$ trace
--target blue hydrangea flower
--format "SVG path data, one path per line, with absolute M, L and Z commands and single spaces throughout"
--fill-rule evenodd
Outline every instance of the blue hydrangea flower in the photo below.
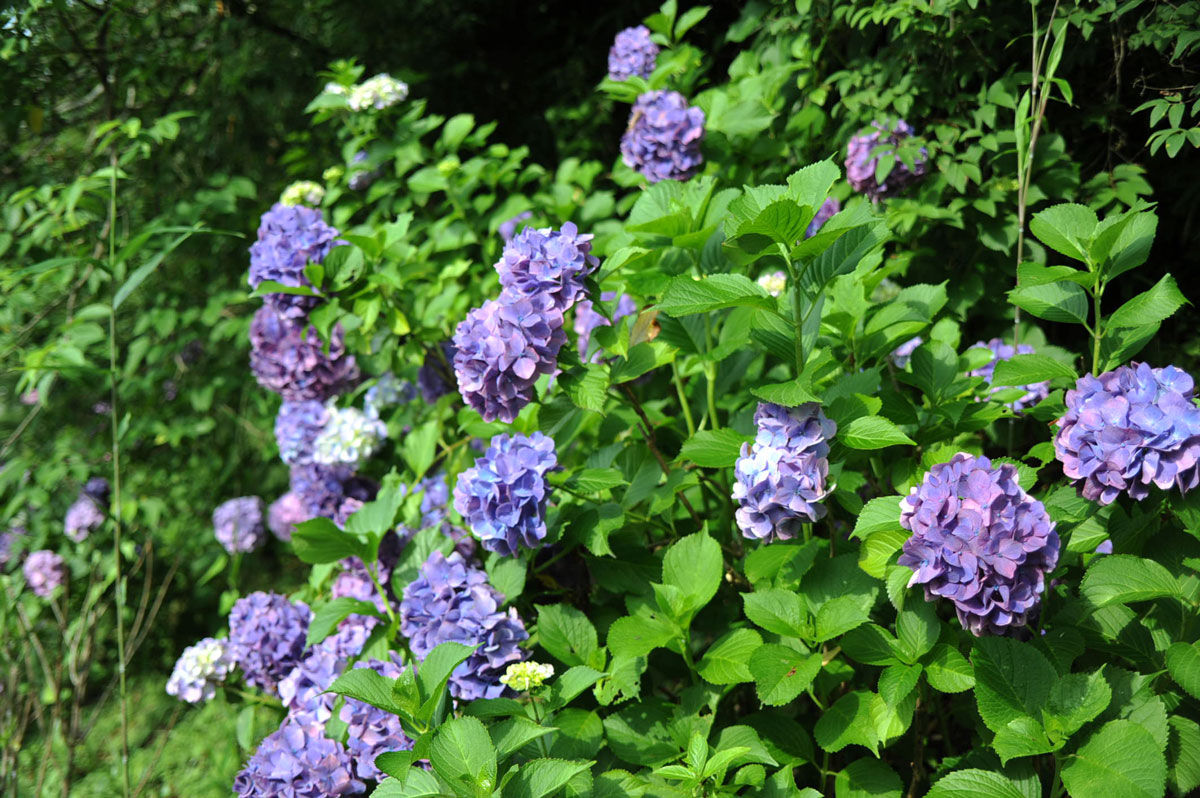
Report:
M 624 29 L 617 34 L 608 54 L 608 68 L 609 78 L 615 81 L 623 81 L 633 76 L 648 78 L 655 69 L 659 48 L 650 38 L 650 30 L 643 25 Z
M 1056 455 L 1068 477 L 1078 481 L 1083 497 L 1108 505 L 1123 491 L 1136 500 L 1147 497 L 1151 483 L 1165 490 L 1174 487 L 1185 493 L 1200 484 L 1200 409 L 1194 404 L 1195 388 L 1192 376 L 1173 366 L 1155 369 L 1144 363 L 1134 363 L 1094 377 L 1090 374 L 1078 379 L 1075 388 L 1066 392 L 1066 414 L 1055 422 L 1059 428 L 1054 440 Z
M 579 299 L 585 295 L 584 278 L 598 267 L 599 259 L 590 254 L 592 236 L 578 233 L 576 225 L 567 221 L 558 232 L 550 228 L 538 229 L 527 227 L 505 244 L 501 258 L 495 265 L 504 291 L 501 300 L 510 302 L 523 298 L 547 297 L 556 309 L 564 313 Z
M 289 491 L 269 506 L 267 524 L 272 533 L 280 540 L 286 542 L 290 541 L 296 524 L 309 520 L 313 517 L 307 510 L 300 496 L 294 492 Z
M 346 668 L 350 657 L 337 650 L 332 637 L 308 649 L 302 658 L 279 682 L 277 690 L 280 699 L 291 717 L 318 724 L 323 724 L 331 717 L 337 695 L 324 692 Z
M 340 408 L 330 406 L 327 421 L 314 442 L 313 461 L 324 466 L 348 466 L 355 469 L 373 454 L 387 434 L 386 425 L 377 418 L 373 418 L 354 407 Z
M 403 732 L 397 715 L 381 710 L 359 700 L 347 698 L 340 711 L 340 718 L 347 726 L 347 746 L 354 760 L 356 773 L 359 778 L 379 781 L 385 775 L 375 767 L 375 760 L 379 754 L 391 751 L 412 750 L 413 742 Z M 388 662 L 372 659 L 356 664 L 355 668 L 369 668 L 389 679 L 397 679 L 404 668 L 394 654 Z
M 229 614 L 229 646 L 232 657 L 242 670 L 247 684 L 258 687 L 271 695 L 276 694 L 279 681 L 299 663 L 303 653 L 311 613 L 308 606 L 301 602 L 292 602 L 282 595 L 258 591 L 236 601 Z
M 515 556 L 521 548 L 536 548 L 547 533 L 544 516 L 548 493 L 546 474 L 557 466 L 554 441 L 540 432 L 534 432 L 532 436 L 501 434 L 493 438 L 486 453 L 475 461 L 475 466 L 460 473 L 454 490 L 455 508 L 467 522 L 472 531 L 486 549 L 505 556 Z
M 265 542 L 264 513 L 263 501 L 259 497 L 248 496 L 228 500 L 219 505 L 213 512 L 212 519 L 216 538 L 229 554 L 254 551 Z
M 104 523 L 105 517 L 96 499 L 84 492 L 80 494 L 73 504 L 69 507 L 64 520 L 64 532 L 69 539 L 76 543 L 80 543 L 87 539 L 91 532 L 99 528 Z
M 460 392 L 466 402 L 490 422 L 498 419 L 512 424 L 522 408 L 534 398 L 534 386 L 539 376 L 553 374 L 557 369 L 557 356 L 566 338 L 563 326 L 563 315 L 548 297 L 537 296 L 510 301 L 488 300 L 482 307 L 472 310 L 456 330 L 454 365 Z
M 497 231 L 501 238 L 506 242 L 510 241 L 516 233 L 518 225 L 525 221 L 529 220 L 533 215 L 532 211 L 527 210 L 501 223 L 498 227 Z
M 969 376 L 982 377 L 988 385 L 992 384 L 996 363 L 1012 359 L 1016 354 L 1034 354 L 1033 347 L 1022 343 L 1016 349 L 998 338 L 994 338 L 986 342 L 979 341 L 971 348 L 983 348 L 991 351 L 992 357 L 988 363 L 969 372 Z M 1006 405 L 1019 415 L 1048 397 L 1050 389 L 1049 380 L 1023 386 L 1026 393 Z M 1003 387 L 996 387 L 989 391 L 989 395 L 1008 389 Z
M 840 202 L 835 198 L 830 197 L 825 200 L 814 216 L 806 230 L 805 234 L 805 238 L 810 238 L 815 235 L 826 222 L 841 210 Z
M 318 517 L 333 519 L 337 517 L 344 501 L 349 498 L 368 502 L 374 495 L 372 483 L 356 477 L 350 468 L 343 466 L 327 466 L 314 463 L 309 465 L 299 466 L 291 468 L 291 491 L 299 497 L 309 518 Z
M 217 686 L 223 682 L 235 664 L 224 640 L 205 638 L 184 650 L 175 665 L 166 687 L 166 693 L 188 703 L 201 703 L 212 699 L 215 695 Z
M 927 173 L 928 167 L 927 149 L 923 147 L 911 168 L 897 157 L 882 185 L 876 179 L 876 168 L 881 156 L 893 153 L 903 140 L 913 135 L 913 127 L 903 120 L 898 120 L 893 127 L 879 121 L 874 122 L 870 131 L 852 137 L 849 143 L 845 163 L 848 181 L 854 190 L 876 200 L 897 193 L 905 187 L 916 182 Z M 877 147 L 885 148 L 876 152 Z
M 94 477 L 88 479 L 82 490 L 82 494 L 91 498 L 100 505 L 108 505 L 111 488 L 107 479 L 103 477 Z
M 891 353 L 890 357 L 896 368 L 903 369 L 907 368 L 913 354 L 917 348 L 921 346 L 924 342 L 922 337 L 918 336 L 905 342 L 898 347 Z
M 64 559 L 55 552 L 48 550 L 39 550 L 31 553 L 27 556 L 23 567 L 23 571 L 27 586 L 37 596 L 41 598 L 49 598 L 54 594 L 55 590 L 66 582 L 68 573 Z
M 577 346 L 581 360 L 586 358 L 591 335 L 599 327 L 607 326 L 637 312 L 637 305 L 628 294 L 621 294 L 619 298 L 615 292 L 603 292 L 600 299 L 604 302 L 618 301 L 611 322 L 602 314 L 596 311 L 591 299 L 581 299 L 575 307 L 573 328 L 577 338 Z M 600 362 L 600 356 L 597 351 L 590 362 Z
M 456 351 L 451 341 L 444 341 L 436 348 L 427 350 L 421 367 L 418 372 L 418 388 L 423 400 L 429 404 L 433 404 L 442 396 L 454 390 L 454 376 L 453 365 Z
M 649 91 L 639 96 L 632 110 L 627 129 L 621 138 L 620 148 L 624 164 L 645 176 L 651 184 L 665 179 L 686 180 L 697 172 L 703 162 L 700 145 L 704 135 L 705 114 L 699 107 L 689 107 L 685 98 L 676 91 Z
M 257 381 L 263 387 L 280 394 L 284 399 L 293 401 L 314 400 L 323 401 L 348 390 L 358 381 L 359 371 L 354 357 L 346 353 L 343 330 L 339 324 L 332 329 L 328 355 L 315 329 L 301 322 L 284 318 L 265 306 L 257 311 L 251 323 L 249 336 L 251 344 L 250 365 Z
M 338 231 L 325 223 L 319 210 L 299 204 L 291 205 L 278 203 L 262 216 L 257 239 L 250 249 L 249 285 L 255 289 L 262 281 L 272 281 L 288 286 L 314 288 L 303 271 L 309 263 L 321 263 L 333 247 L 343 242 L 337 239 Z M 282 316 L 302 320 L 321 300 L 315 297 L 279 293 L 265 295 L 264 302 Z
M 243 769 L 235 778 L 233 789 L 238 798 L 328 798 L 365 792 L 365 785 L 353 777 L 351 756 L 339 742 L 326 738 L 323 724 L 302 721 L 290 716 L 284 720 L 279 729 L 266 737 Z
M 485 571 L 468 566 L 457 552 L 447 557 L 435 551 L 422 567 L 419 578 L 406 587 L 401 605 L 401 631 L 409 640 L 411 651 L 421 661 L 440 643 L 451 641 L 480 647 L 451 674 L 450 694 L 461 701 L 499 697 L 507 689 L 499 680 L 508 664 L 526 658 L 518 643 L 529 638 L 524 625 L 513 607 L 504 612 L 499 609 L 503 597 L 488 583 Z
M 904 544 L 899 563 L 914 570 L 908 585 L 924 585 L 926 599 L 945 598 L 954 602 L 961 626 L 976 635 L 1004 635 L 1025 625 L 1038 608 L 1045 585 L 1045 576 L 1057 565 L 1060 543 L 1055 527 L 1041 502 L 1030 497 L 1019 485 L 1015 466 L 1008 464 L 993 466 L 988 458 L 959 453 L 946 463 L 934 466 L 900 503 L 902 526 L 913 534 Z
M 289 466 L 313 463 L 314 445 L 316 440 L 328 422 L 329 415 L 323 402 L 313 400 L 303 401 L 283 401 L 277 414 L 274 429 L 277 444 L 282 461 Z
M 398 379 L 392 372 L 387 372 L 379 377 L 374 385 L 368 388 L 364 396 L 364 411 L 370 419 L 379 419 L 383 409 L 412 401 L 416 395 L 416 391 L 409 381 Z
M 739 506 L 735 513 L 735 520 L 745 537 L 768 542 L 793 539 L 800 534 L 802 524 L 822 519 L 826 512 L 823 502 L 830 491 L 828 484 L 828 442 L 836 433 L 836 424 L 825 417 L 816 403 L 809 403 L 792 409 L 769 403 L 759 403 L 755 416 L 757 435 L 753 444 L 743 444 L 740 457 L 736 464 L 732 496 Z

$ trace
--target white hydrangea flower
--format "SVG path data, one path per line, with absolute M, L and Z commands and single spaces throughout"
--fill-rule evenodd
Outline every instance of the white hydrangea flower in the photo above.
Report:
M 554 673 L 554 667 L 549 664 L 543 664 L 531 661 L 525 661 L 511 664 L 507 668 L 505 674 L 500 677 L 500 682 L 518 692 L 525 692 L 542 686 Z
M 339 83 L 330 81 L 326 83 L 322 91 L 325 93 L 341 96 L 348 96 L 350 92 L 349 88 Z
M 371 417 L 356 408 L 339 408 L 330 406 L 327 424 L 314 442 L 314 462 L 326 465 L 346 465 L 357 466 L 372 455 L 386 435 L 386 425 L 376 418 Z
M 385 73 L 380 73 L 355 86 L 349 91 L 348 104 L 352 111 L 363 111 L 369 108 L 381 110 L 402 101 L 407 98 L 409 91 L 407 84 Z
M 209 700 L 215 696 L 216 685 L 223 681 L 234 666 L 233 658 L 224 640 L 206 638 L 187 648 L 179 658 L 166 687 L 167 693 L 189 703 L 197 703 Z
M 324 187 L 312 181 L 303 180 L 294 182 L 283 191 L 280 202 L 287 206 L 304 205 L 312 207 L 320 205 L 326 193 Z
M 776 272 L 764 274 L 757 280 L 758 284 L 766 290 L 771 296 L 776 297 L 780 296 L 786 288 L 786 274 L 782 271 L 776 271 Z

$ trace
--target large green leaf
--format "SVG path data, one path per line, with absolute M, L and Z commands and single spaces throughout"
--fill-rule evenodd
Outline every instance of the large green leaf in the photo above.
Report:
M 807 689 L 821 669 L 822 659 L 821 654 L 806 654 L 789 647 L 776 644 L 765 644 L 754 651 L 749 660 L 748 666 L 756 685 L 757 695 L 762 703 L 771 706 L 779 706 L 789 703 Z
M 592 654 L 598 647 L 597 633 L 591 622 L 584 613 L 572 606 L 565 604 L 535 605 L 538 612 L 538 641 L 549 653 L 568 666 L 584 665 L 588 662 Z
M 430 759 L 434 772 L 449 785 L 455 796 L 459 798 L 480 798 L 490 795 L 497 785 L 497 757 L 491 738 L 483 724 L 474 717 L 462 717 L 449 720 L 439 728 L 433 742 Z
M 744 276 L 736 274 L 718 274 L 697 280 L 688 275 L 681 275 L 673 280 L 659 305 L 659 309 L 669 315 L 678 317 L 691 315 L 729 307 L 742 306 L 756 307 L 772 310 L 776 307 L 776 300 L 755 282 Z
M 1141 327 L 1158 324 L 1171 316 L 1188 302 L 1170 274 L 1166 274 L 1154 286 L 1130 299 L 1114 312 L 1107 320 L 1107 326 L 1113 328 L 1122 328 Z
M 732 684 L 752 681 L 754 678 L 749 667 L 752 654 L 763 645 L 761 636 L 756 631 L 749 629 L 736 629 L 723 636 L 711 645 L 697 665 L 697 671 L 704 680 L 713 684 Z
M 976 641 L 972 653 L 972 661 L 976 685 L 975 690 L 978 709 L 985 724 L 994 731 L 998 731 L 1019 718 L 1039 719 L 1044 705 L 1058 676 L 1053 667 L 1039 651 L 1029 644 L 1006 638 L 983 637 Z
M 1166 777 L 1166 762 L 1162 751 L 1148 731 L 1130 720 L 1114 720 L 1095 732 L 1076 752 L 1065 756 L 1061 776 L 1071 798 L 1161 798 L 1164 793 Z
M 1094 606 L 1103 607 L 1110 604 L 1143 601 L 1163 597 L 1177 597 L 1181 594 L 1178 580 L 1164 567 L 1155 561 L 1130 555 L 1111 555 L 1095 560 L 1081 582 L 1080 591 Z

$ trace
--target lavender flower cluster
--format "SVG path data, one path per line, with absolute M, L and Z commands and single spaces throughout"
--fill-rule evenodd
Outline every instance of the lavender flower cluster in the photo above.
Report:
M 501 434 L 493 438 L 487 451 L 473 466 L 460 474 L 454 490 L 455 508 L 466 521 L 485 549 L 504 556 L 516 556 L 521 548 L 535 549 L 547 535 L 544 515 L 548 496 L 547 473 L 558 465 L 554 441 L 540 432 L 535 432 L 530 436 Z
M 645 176 L 650 184 L 665 180 L 686 180 L 698 171 L 703 162 L 700 145 L 704 135 L 705 114 L 699 107 L 688 107 L 687 100 L 678 92 L 658 90 L 644 93 L 638 97 L 632 109 L 627 128 L 619 143 L 624 164 Z
M 232 607 L 229 617 L 229 641 L 230 655 L 243 672 L 246 683 L 276 696 L 279 683 L 299 662 L 303 653 L 311 612 L 305 603 L 292 602 L 282 595 L 258 591 L 239 599 Z
M 271 532 L 280 540 L 284 542 L 290 541 L 296 525 L 313 518 L 308 512 L 304 502 L 300 495 L 290 490 L 269 506 L 267 525 Z
M 1015 348 L 997 337 L 986 342 L 979 341 L 971 348 L 983 348 L 991 351 L 993 357 L 986 364 L 969 372 L 969 376 L 982 377 L 988 385 L 992 385 L 996 365 L 1000 362 L 1011 360 L 1016 354 L 1034 354 L 1034 348 L 1026 344 L 1020 344 Z M 1026 393 L 1006 405 L 1018 415 L 1042 401 L 1049 395 L 1050 385 L 1049 380 L 1023 386 Z M 995 387 L 988 393 L 991 395 L 1007 389 L 1002 387 Z
M 450 694 L 461 701 L 499 697 L 506 690 L 500 679 L 508 664 L 524 659 L 525 655 L 518 644 L 529 637 L 514 607 L 503 613 L 499 608 L 503 597 L 488 583 L 485 571 L 467 565 L 457 552 L 447 557 L 435 551 L 421 568 L 419 578 L 405 588 L 401 609 L 401 631 L 408 640 L 413 654 L 421 661 L 440 643 L 452 641 L 479 647 L 450 676 Z
M 800 534 L 802 524 L 822 519 L 826 512 L 823 502 L 829 493 L 828 468 L 829 441 L 837 432 L 836 424 L 824 416 L 817 404 L 811 402 L 792 409 L 769 403 L 760 403 L 755 414 L 757 433 L 754 444 L 744 443 L 735 468 L 735 480 L 731 496 L 739 503 L 734 518 L 745 537 L 768 542 L 793 539 Z
M 102 507 L 108 503 L 110 486 L 106 479 L 98 477 L 88 480 L 78 497 L 69 508 L 64 519 L 64 533 L 73 542 L 80 543 L 87 539 L 89 535 L 103 524 L 105 517 Z
M 67 580 L 67 569 L 64 559 L 55 552 L 47 550 L 39 550 L 31 553 L 27 556 L 23 567 L 23 571 L 27 586 L 37 596 L 41 598 L 50 598 L 58 587 L 62 586 Z
M 217 685 L 223 682 L 234 666 L 233 659 L 225 641 L 212 638 L 206 638 L 184 650 L 175 665 L 166 687 L 167 693 L 189 703 L 201 703 L 212 699 L 215 695 Z
M 328 423 L 329 414 L 324 403 L 316 400 L 304 400 L 302 401 L 284 401 L 281 405 L 276 417 L 274 428 L 275 436 L 281 459 L 289 466 L 312 464 L 314 458 L 315 442 Z
M 346 353 L 343 329 L 337 324 L 331 332 L 327 355 L 315 329 L 305 321 L 282 317 L 265 305 L 257 311 L 250 325 L 250 366 L 259 384 L 291 401 L 317 400 L 322 401 L 350 389 L 359 379 L 359 370 L 354 357 Z
M 655 69 L 659 48 L 651 39 L 649 29 L 643 25 L 624 29 L 617 34 L 608 54 L 608 77 L 615 81 L 623 81 L 633 76 L 648 78 Z
M 278 203 L 262 215 L 257 239 L 250 249 L 249 285 L 255 289 L 264 281 L 272 281 L 288 286 L 314 288 L 304 271 L 309 263 L 321 263 L 333 247 L 341 243 L 337 238 L 338 231 L 325 223 L 319 210 L 299 204 Z M 291 319 L 301 319 L 321 301 L 319 297 L 274 293 L 265 296 L 265 303 L 283 317 Z
M 322 798 L 363 793 L 366 788 L 352 773 L 353 763 L 346 748 L 340 743 L 324 736 L 324 725 L 289 716 L 278 729 L 263 740 L 245 767 L 235 778 L 233 789 L 239 798 Z
M 586 294 L 584 278 L 598 267 L 599 259 L 590 254 L 592 235 L 580 235 L 575 224 L 568 222 L 559 230 L 526 228 L 506 243 L 501 258 L 495 265 L 503 290 L 502 299 L 512 302 L 524 298 L 546 297 L 554 309 L 564 313 Z
M 948 462 L 934 466 L 901 502 L 901 525 L 913 534 L 904 544 L 899 563 L 914 570 L 908 585 L 924 585 L 927 601 L 939 597 L 953 600 L 962 627 L 977 635 L 1006 635 L 1025 625 L 1038 608 L 1045 586 L 1045 576 L 1057 565 L 1060 543 L 1055 527 L 1041 502 L 1031 498 L 1018 484 L 1016 467 L 1008 464 L 993 466 L 988 458 L 959 453 Z
M 231 554 L 250 552 L 260 547 L 266 540 L 263 515 L 264 511 L 263 501 L 255 495 L 226 500 L 214 510 L 212 518 L 216 538 L 227 552 Z
M 347 698 L 340 711 L 340 718 L 347 726 L 347 747 L 354 760 L 356 773 L 359 778 L 379 781 L 384 775 L 374 764 L 379 754 L 391 751 L 411 750 L 413 743 L 403 732 L 398 716 L 355 699 Z M 403 667 L 397 657 L 386 661 L 371 659 L 357 664 L 355 668 L 369 668 L 389 679 L 397 679 L 401 674 Z
M 905 120 L 897 120 L 893 126 L 879 120 L 873 123 L 870 131 L 850 138 L 845 161 L 847 180 L 855 191 L 865 194 L 874 201 L 893 195 L 922 178 L 928 170 L 927 150 L 923 147 L 911 167 L 896 158 L 890 172 L 881 184 L 875 177 L 880 158 L 894 153 L 903 140 L 915 134 L 913 128 Z
M 906 369 L 915 350 L 924 343 L 924 338 L 917 336 L 905 342 L 898 347 L 891 353 L 890 358 L 897 369 Z
M 1105 505 L 1113 502 L 1122 491 L 1137 501 L 1147 497 L 1151 483 L 1163 489 L 1178 488 L 1182 494 L 1200 485 L 1200 409 L 1194 404 L 1195 382 L 1189 374 L 1172 366 L 1153 368 L 1145 363 L 1133 363 L 1095 377 L 1089 374 L 1077 380 L 1075 388 L 1066 392 L 1066 412 L 1056 423 L 1059 428 L 1054 440 L 1056 455 L 1068 477 L 1078 481 L 1082 496 Z

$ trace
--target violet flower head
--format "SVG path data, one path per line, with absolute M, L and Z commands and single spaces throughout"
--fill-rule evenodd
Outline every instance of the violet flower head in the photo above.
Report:
M 323 725 L 289 717 L 284 720 L 279 729 L 263 739 L 255 753 L 235 779 L 232 790 L 240 798 L 328 798 L 365 792 L 365 785 L 353 777 L 351 757 L 343 745 L 325 736 Z
M 250 248 L 249 286 L 256 289 L 262 281 L 272 281 L 288 286 L 314 288 L 304 272 L 309 263 L 321 263 L 333 247 L 343 242 L 337 241 L 338 231 L 325 223 L 319 210 L 299 204 L 277 203 L 262 216 L 257 240 Z M 318 297 L 278 293 L 265 295 L 264 302 L 282 316 L 294 319 L 301 319 L 322 300 Z
M 648 182 L 655 183 L 665 179 L 686 180 L 698 171 L 703 161 L 700 145 L 704 135 L 705 114 L 699 107 L 688 107 L 686 98 L 677 92 L 660 90 L 647 92 L 639 96 L 632 110 L 628 126 L 621 139 L 620 148 L 624 163 L 647 178 Z
M 421 661 L 440 643 L 451 641 L 479 647 L 450 676 L 450 692 L 453 697 L 466 701 L 484 697 L 498 698 L 507 688 L 499 681 L 508 664 L 525 659 L 525 654 L 517 644 L 529 638 L 523 623 L 512 606 L 505 612 L 499 609 L 503 597 L 488 583 L 485 571 L 467 565 L 457 552 L 447 557 L 435 551 L 421 568 L 419 577 L 405 588 L 401 609 L 401 631 L 409 640 L 412 653 Z
M 584 278 L 599 266 L 598 258 L 590 254 L 592 236 L 578 233 L 576 225 L 567 221 L 558 232 L 550 228 L 538 229 L 527 227 L 506 243 L 501 258 L 495 265 L 504 291 L 500 301 L 512 302 L 522 298 L 548 297 L 556 309 L 565 313 L 575 302 L 586 294 Z
M 28 534 L 26 529 L 18 523 L 9 526 L 7 530 L 0 534 L 0 569 L 7 565 L 14 557 L 13 548 L 18 542 Z
M 1134 363 L 1094 377 L 1089 374 L 1077 380 L 1075 388 L 1066 392 L 1066 414 L 1055 422 L 1059 428 L 1054 441 L 1056 455 L 1068 477 L 1077 481 L 1084 498 L 1109 505 L 1124 490 L 1133 500 L 1147 497 L 1151 483 L 1165 490 L 1176 486 L 1183 494 L 1200 484 L 1200 409 L 1194 404 L 1195 388 L 1192 376 L 1173 366 L 1155 369 L 1144 363 Z
M 545 295 L 506 301 L 490 300 L 470 312 L 465 320 L 458 325 L 454 339 L 454 364 L 459 390 L 465 401 L 489 422 L 499 419 L 511 424 L 523 407 L 534 399 L 534 386 L 539 376 L 553 374 L 557 369 L 557 356 L 566 339 L 563 327 L 563 315 Z
M 817 211 L 806 230 L 805 235 L 805 239 L 810 238 L 815 235 L 826 222 L 841 210 L 841 203 L 835 198 L 831 197 L 826 199 Z
M 590 299 L 581 299 L 575 307 L 573 328 L 577 338 L 577 346 L 581 359 L 586 358 L 591 336 L 594 330 L 600 327 L 612 326 L 610 320 L 595 310 L 593 303 Z M 611 318 L 614 322 L 637 312 L 637 305 L 628 294 L 621 294 L 619 298 L 616 292 L 603 292 L 600 299 L 604 302 L 618 302 Z M 591 362 L 599 362 L 601 358 L 598 352 L 593 355 Z
M 292 468 L 290 478 L 291 491 L 298 496 L 310 520 L 314 517 L 335 518 L 346 499 L 350 498 L 365 502 L 373 498 L 375 492 L 371 483 L 355 476 L 352 470 L 345 466 L 328 466 L 314 463 Z
M 375 767 L 375 760 L 379 754 L 391 751 L 412 750 L 413 742 L 403 733 L 398 716 L 356 699 L 347 698 L 340 711 L 340 719 L 348 725 L 347 746 L 354 760 L 357 777 L 368 780 L 381 780 L 385 775 Z M 355 664 L 355 668 L 369 668 L 389 679 L 397 679 L 404 668 L 394 656 L 387 661 L 372 659 Z
M 959 452 L 948 462 L 934 466 L 900 503 L 902 526 L 913 533 L 904 544 L 899 563 L 914 570 L 908 586 L 923 584 L 927 601 L 945 597 L 954 603 L 961 626 L 976 635 L 1005 635 L 1026 625 L 1039 606 L 1045 587 L 1045 576 L 1056 567 L 1061 542 L 1042 503 L 1029 496 L 1018 484 L 1016 467 L 1007 463 L 994 467 L 989 459 Z
M 531 549 L 538 547 L 546 535 L 545 512 L 549 488 L 545 475 L 557 466 L 554 441 L 540 432 L 534 432 L 532 436 L 500 434 L 493 438 L 486 453 L 475 461 L 475 465 L 460 474 L 454 490 L 455 507 L 485 548 L 504 556 L 516 556 L 522 548 Z
M 235 664 L 224 640 L 205 638 L 184 650 L 175 665 L 166 687 L 166 693 L 188 703 L 196 704 L 210 700 L 215 696 L 217 686 L 223 682 Z
M 73 504 L 69 507 L 64 520 L 64 532 L 69 539 L 76 543 L 80 543 L 87 539 L 91 532 L 96 530 L 103 524 L 105 517 L 96 499 L 84 492 L 80 494 Z
M 101 477 L 94 477 L 87 480 L 82 489 L 82 494 L 88 496 L 101 505 L 108 505 L 111 489 L 108 479 Z
M 359 379 L 359 371 L 354 357 L 346 353 L 343 330 L 339 324 L 332 329 L 328 355 L 315 329 L 300 321 L 286 319 L 265 306 L 257 311 L 250 325 L 250 366 L 259 384 L 291 401 L 316 400 L 323 401 L 350 389 Z
M 924 342 L 922 337 L 918 336 L 905 342 L 898 347 L 891 353 L 890 357 L 896 368 L 902 369 L 907 368 L 913 354 L 917 348 L 921 346 Z
M 322 643 L 308 649 L 301 660 L 278 683 L 277 690 L 279 698 L 292 717 L 307 723 L 323 724 L 331 718 L 336 695 L 324 692 L 345 669 L 349 658 L 332 645 L 333 638 L 326 638 Z
M 253 495 L 227 500 L 214 510 L 212 518 L 216 538 L 229 554 L 249 552 L 259 548 L 265 541 L 266 537 L 264 525 L 264 505 L 262 499 Z
M 364 395 L 364 411 L 370 419 L 379 419 L 383 409 L 412 401 L 416 396 L 416 390 L 412 384 L 406 380 L 400 380 L 390 371 L 377 378 L 374 385 L 367 389 Z
M 622 29 L 616 36 L 608 54 L 608 77 L 615 81 L 623 81 L 633 76 L 648 78 L 655 69 L 659 48 L 651 39 L 649 29 L 643 25 Z
M 284 401 L 281 405 L 276 417 L 274 431 L 281 459 L 290 466 L 313 463 L 314 445 L 317 438 L 325 428 L 329 420 L 329 414 L 323 402 L 313 400 Z
M 268 511 L 267 525 L 271 532 L 280 540 L 284 542 L 290 541 L 296 524 L 309 520 L 313 517 L 307 510 L 300 496 L 289 490 L 269 506 Z
M 829 493 L 828 468 L 829 441 L 836 433 L 836 424 L 824 416 L 817 404 L 811 403 L 792 408 L 761 402 L 755 414 L 757 433 L 755 442 L 743 444 L 740 457 L 736 464 L 732 497 L 739 503 L 734 518 L 745 537 L 769 542 L 792 539 L 800 535 L 802 524 L 822 519 L 827 512 L 823 502 Z
M 904 139 L 913 135 L 913 127 L 903 120 L 898 120 L 892 127 L 881 121 L 874 122 L 869 132 L 861 133 L 851 138 L 847 150 L 847 157 L 845 161 L 847 180 L 855 191 L 866 194 L 874 201 L 897 193 L 905 187 L 916 182 L 925 175 L 928 169 L 928 158 L 927 149 L 922 147 L 911 168 L 897 157 L 894 161 L 892 168 L 882 183 L 877 182 L 876 171 L 881 157 L 892 155 Z M 879 146 L 882 150 L 876 151 Z
M 64 559 L 55 552 L 48 550 L 41 550 L 30 553 L 26 558 L 23 569 L 25 579 L 28 586 L 35 595 L 42 598 L 50 598 L 56 589 L 65 583 L 68 575 Z
M 239 599 L 232 608 L 229 617 L 229 646 L 232 657 L 242 670 L 247 684 L 258 687 L 271 695 L 276 694 L 278 684 L 299 662 L 303 654 L 311 612 L 305 603 L 292 602 L 282 595 L 258 591 Z
M 969 372 L 969 376 L 982 377 L 988 385 L 992 384 L 996 363 L 1012 359 L 1016 354 L 1034 354 L 1034 348 L 1026 344 L 1020 344 L 1015 348 L 998 338 L 994 338 L 986 342 L 979 341 L 971 348 L 983 348 L 991 351 L 992 359 L 984 365 Z M 1042 401 L 1049 395 L 1050 385 L 1049 380 L 1023 386 L 1026 393 L 1006 405 L 1018 415 Z M 1005 387 L 994 387 L 989 392 L 989 396 L 1000 391 L 1009 390 Z
M 456 351 L 452 341 L 444 341 L 435 348 L 427 350 L 422 365 L 418 371 L 417 386 L 424 401 L 429 404 L 435 403 L 440 397 L 453 391 L 455 386 L 455 379 L 453 367 Z
M 503 241 L 507 242 L 511 240 L 517 232 L 517 228 L 521 223 L 530 219 L 533 215 L 532 210 L 526 210 L 503 222 L 499 225 L 497 231 Z

